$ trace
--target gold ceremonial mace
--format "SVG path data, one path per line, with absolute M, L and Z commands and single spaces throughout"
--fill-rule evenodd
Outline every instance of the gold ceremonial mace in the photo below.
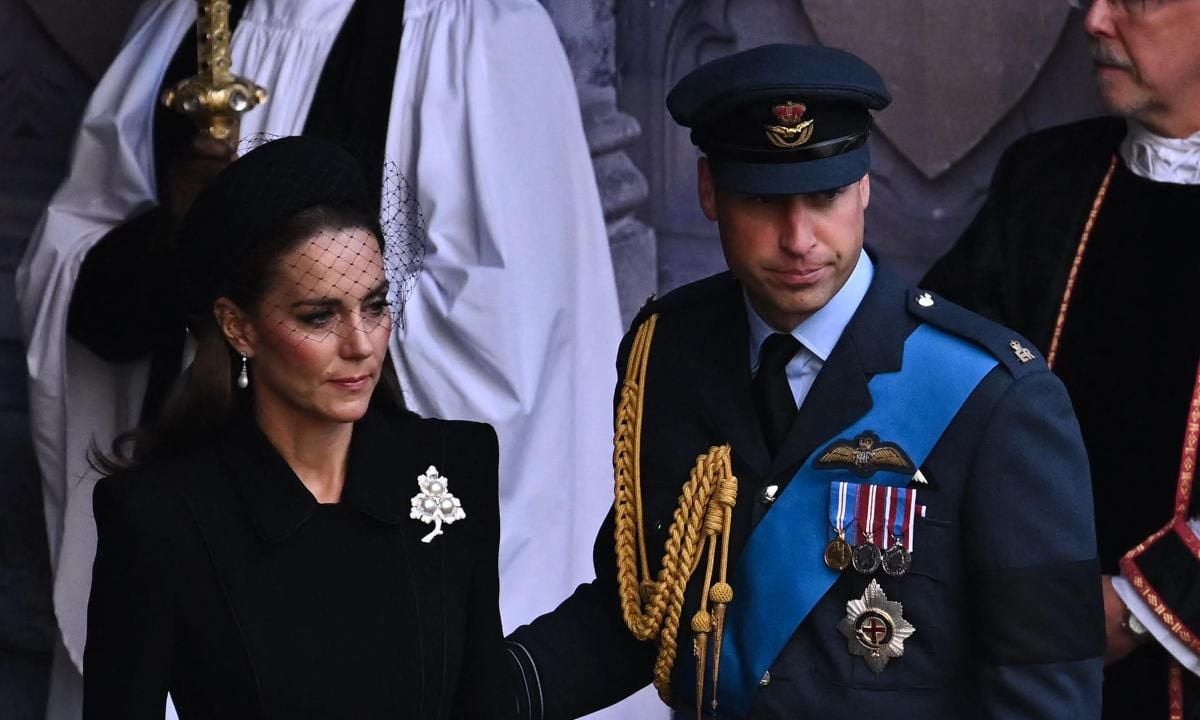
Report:
M 240 114 L 250 110 L 268 99 L 268 91 L 249 80 L 232 74 L 231 65 L 229 15 L 231 7 L 229 0 L 198 0 L 196 29 L 198 74 L 162 91 L 162 101 L 164 105 L 193 119 L 200 131 L 205 132 L 214 139 L 236 144 L 238 137 Z

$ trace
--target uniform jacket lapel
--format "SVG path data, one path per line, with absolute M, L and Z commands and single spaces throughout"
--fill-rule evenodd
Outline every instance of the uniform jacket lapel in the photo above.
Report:
M 771 463 L 770 474 L 785 473 L 792 474 L 808 456 L 869 410 L 873 403 L 867 384 L 876 373 L 900 370 L 904 341 L 917 324 L 906 310 L 906 287 L 900 278 L 876 260 L 874 279 L 865 297 L 817 377 L 784 441 L 780 452 Z
M 731 281 L 728 292 L 723 293 L 716 308 L 716 314 L 697 338 L 699 356 L 705 358 L 706 381 L 701 384 L 701 405 L 709 421 L 716 430 L 715 437 L 725 438 L 736 450 L 734 455 L 760 477 L 765 477 L 770 467 L 770 458 L 750 393 L 749 328 L 740 284 Z

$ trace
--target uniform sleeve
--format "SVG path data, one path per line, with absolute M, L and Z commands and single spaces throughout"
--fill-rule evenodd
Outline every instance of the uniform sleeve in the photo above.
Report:
M 1034 372 L 1014 381 L 998 401 L 972 462 L 970 480 L 964 501 L 965 555 L 981 670 L 978 682 L 986 718 L 1099 718 L 1104 625 L 1088 463 L 1077 424 L 1063 386 L 1050 372 Z
M 113 718 L 159 720 L 163 719 L 170 677 L 174 640 L 173 603 L 168 570 L 169 544 L 148 529 L 144 513 L 132 507 L 128 497 L 108 478 L 96 484 L 94 506 L 99 534 L 88 613 L 89 630 L 84 656 L 84 720 Z

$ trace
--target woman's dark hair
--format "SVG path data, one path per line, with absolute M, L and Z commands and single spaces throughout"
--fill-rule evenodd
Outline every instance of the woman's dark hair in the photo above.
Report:
M 91 461 L 97 470 L 107 475 L 144 464 L 177 457 L 211 439 L 224 428 L 235 411 L 249 411 L 249 393 L 234 391 L 234 380 L 240 368 L 240 356 L 231 348 L 219 327 L 210 305 L 207 311 L 192 312 L 187 325 L 197 344 L 192 365 L 180 376 L 168 397 L 159 418 L 148 426 L 121 435 L 114 442 L 110 454 L 105 455 L 93 447 Z M 244 253 L 221 284 L 225 290 L 222 294 L 244 311 L 254 314 L 260 311 L 263 299 L 278 277 L 280 258 L 320 232 L 362 228 L 371 232 L 385 254 L 384 237 L 377 218 L 355 207 L 322 205 L 302 210 L 290 219 L 281 230 L 256 243 Z M 371 399 L 371 407 L 403 409 L 404 405 L 400 384 L 389 354 L 384 361 L 379 385 Z
M 149 426 L 117 438 L 110 457 L 93 450 L 92 463 L 105 475 L 149 462 L 177 457 L 218 435 L 237 410 L 249 410 L 249 393 L 235 393 L 234 381 L 240 362 L 218 327 L 213 303 L 224 296 L 252 316 L 261 311 L 261 302 L 277 277 L 282 256 L 319 232 L 363 228 L 374 233 L 387 264 L 389 253 L 377 213 L 379 194 L 369 191 L 359 160 L 336 144 L 315 137 L 295 136 L 275 140 L 256 147 L 223 169 L 195 198 L 179 225 L 175 245 L 181 304 L 196 345 L 194 361 L 169 394 L 159 418 Z M 391 358 L 384 359 L 380 389 L 372 396 L 371 404 L 404 407 Z

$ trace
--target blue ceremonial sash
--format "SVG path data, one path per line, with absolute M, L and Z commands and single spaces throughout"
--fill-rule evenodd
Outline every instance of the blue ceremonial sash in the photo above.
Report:
M 901 371 L 877 374 L 867 385 L 874 404 L 864 416 L 820 445 L 804 463 L 752 533 L 740 557 L 733 582 L 735 597 L 728 607 L 718 689 L 719 713 L 725 717 L 740 717 L 749 712 L 759 682 L 799 626 L 840 575 L 823 564 L 823 549 L 828 539 L 826 505 L 831 481 L 864 482 L 847 469 L 815 469 L 813 464 L 830 443 L 840 438 L 850 439 L 871 430 L 902 448 L 918 469 L 967 398 L 998 361 L 982 348 L 923 323 L 906 339 Z M 913 475 L 879 469 L 869 480 L 875 485 L 908 485 Z

